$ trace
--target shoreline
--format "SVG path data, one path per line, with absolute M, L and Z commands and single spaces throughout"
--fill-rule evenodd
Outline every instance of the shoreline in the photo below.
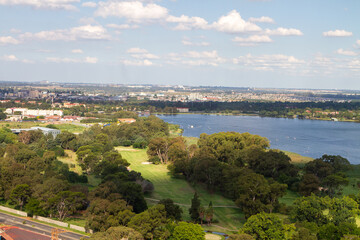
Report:
M 343 122 L 356 123 L 360 123 L 360 121 L 354 120 L 345 120 L 337 119 L 336 121 L 331 119 L 327 119 L 309 118 L 297 118 L 279 117 L 261 116 L 261 115 L 253 113 L 242 113 L 238 114 L 226 113 L 214 113 L 198 112 L 178 113 L 164 113 L 158 112 L 156 113 L 151 113 L 154 115 L 190 115 L 194 114 L 199 115 L 209 115 L 228 116 L 254 116 L 264 118 L 272 118 L 276 119 L 276 118 L 296 120 L 309 120 L 335 122 Z

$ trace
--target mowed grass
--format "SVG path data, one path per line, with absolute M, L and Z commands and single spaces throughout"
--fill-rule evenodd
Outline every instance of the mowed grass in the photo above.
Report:
M 352 169 L 346 172 L 347 175 L 349 180 L 349 184 L 343 188 L 343 195 L 348 195 L 352 194 L 356 195 L 360 194 L 359 193 L 358 181 L 360 184 L 360 165 L 352 165 Z
M 201 204 L 206 208 L 211 200 L 214 207 L 214 223 L 212 227 L 203 226 L 205 229 L 214 231 L 229 232 L 238 230 L 245 221 L 244 215 L 242 213 L 236 206 L 232 200 L 225 198 L 219 194 L 215 193 L 211 194 L 203 187 L 199 185 L 192 185 L 183 179 L 174 178 L 170 175 L 166 165 L 142 164 L 147 162 L 148 156 L 147 158 L 146 150 L 121 147 L 116 148 L 130 164 L 130 169 L 141 173 L 143 177 L 149 180 L 154 184 L 155 190 L 151 195 L 146 196 L 150 206 L 151 205 L 155 204 L 157 200 L 168 198 L 171 198 L 174 202 L 179 204 L 183 210 L 183 216 L 184 220 L 191 220 L 188 212 L 195 190 L 200 195 Z
M 37 126 L 40 127 L 45 127 L 50 124 L 54 124 L 56 127 L 58 129 L 62 131 L 68 131 L 72 133 L 79 133 L 83 132 L 86 128 L 84 126 L 71 124 L 69 123 L 59 123 L 61 124 L 54 123 L 48 122 L 50 123 L 44 123 L 31 121 L 27 122 L 28 121 L 20 122 L 9 122 L 1 121 L 0 124 L 0 128 L 2 127 L 6 127 L 11 129 L 16 128 L 29 128 Z
M 85 127 L 80 125 L 68 124 L 55 124 L 56 128 L 62 131 L 67 131 L 73 133 L 81 133 L 87 128 Z
M 65 152 L 66 156 L 62 157 L 58 157 L 58 160 L 66 164 L 68 164 L 69 168 L 69 170 L 79 174 L 80 175 L 82 174 L 82 170 L 77 161 L 77 158 L 76 153 L 70 150 L 65 150 Z
M 309 162 L 314 160 L 313 158 L 300 155 L 300 154 L 292 152 L 281 150 L 283 152 L 288 156 L 290 157 L 291 161 L 291 163 L 298 165 L 303 165 Z

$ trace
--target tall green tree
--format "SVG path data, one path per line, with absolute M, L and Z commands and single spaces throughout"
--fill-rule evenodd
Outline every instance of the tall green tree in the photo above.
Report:
M 20 209 L 21 211 L 23 207 L 28 201 L 31 196 L 31 190 L 28 184 L 19 184 L 12 190 L 10 196 L 10 200 L 15 203 L 16 203 L 16 205 L 20 207 Z
M 182 222 L 180 222 L 174 229 L 171 239 L 178 240 L 205 240 L 205 233 L 201 227 L 197 224 Z
M 198 192 L 195 192 L 193 197 L 191 201 L 191 206 L 189 210 L 189 213 L 191 218 L 194 222 L 198 222 L 199 218 L 199 211 L 201 204 L 201 202 L 197 193 Z

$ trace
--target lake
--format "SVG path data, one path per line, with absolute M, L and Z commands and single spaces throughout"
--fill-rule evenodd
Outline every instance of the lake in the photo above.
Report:
M 171 124 L 178 124 L 184 131 L 183 136 L 199 137 L 201 133 L 213 134 L 211 133 L 226 131 L 247 132 L 265 137 L 269 139 L 272 148 L 290 151 L 306 156 L 316 158 L 320 157 L 324 154 L 333 155 L 340 155 L 346 158 L 353 164 L 360 164 L 360 123 L 323 121 L 315 120 L 286 119 L 284 118 L 264 118 L 256 116 L 236 116 L 214 115 L 190 114 L 181 114 L 177 115 L 158 115 L 158 117 Z

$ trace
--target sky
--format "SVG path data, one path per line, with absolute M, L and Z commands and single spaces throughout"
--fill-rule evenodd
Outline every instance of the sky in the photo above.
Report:
M 360 0 L 183 0 L 104 0 L 100 1 L 82 0 L 0 0 L 0 81 L 42 81 L 80 83 L 153 84 L 172 85 L 253 87 L 280 88 L 360 89 Z

